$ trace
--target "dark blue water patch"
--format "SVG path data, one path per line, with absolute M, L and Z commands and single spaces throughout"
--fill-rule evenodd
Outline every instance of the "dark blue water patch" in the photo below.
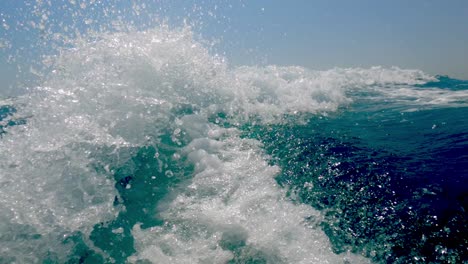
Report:
M 437 81 L 433 81 L 420 85 L 416 85 L 416 87 L 427 88 L 438 88 L 454 90 L 464 90 L 468 89 L 468 80 L 462 80 L 450 78 L 449 76 L 438 75 L 440 76 L 436 76 Z
M 16 109 L 14 107 L 7 105 L 2 105 L 4 106 L 0 106 L 0 121 L 1 121 L 7 117 L 12 115 L 12 114 L 16 112 Z
M 346 111 L 331 117 L 312 118 L 307 125 L 278 125 L 266 127 L 254 126 L 246 129 L 246 136 L 256 138 L 264 142 L 266 151 L 273 157 L 271 162 L 283 168 L 277 182 L 290 188 L 290 195 L 302 202 L 324 211 L 325 217 L 322 227 L 331 239 L 335 251 L 339 253 L 349 250 L 366 255 L 379 263 L 460 263 L 468 259 L 468 238 L 464 235 L 468 227 L 467 203 L 468 187 L 468 135 L 464 119 L 466 108 L 430 110 L 404 114 L 405 124 L 401 125 L 401 112 L 395 111 L 375 112 L 357 111 Z
M 12 117 L 17 111 L 15 107 L 8 105 L 3 105 L 1 106 L 0 107 L 0 137 L 7 132 L 7 128 L 13 126 L 18 125 L 22 125 L 26 123 L 26 119 L 12 119 Z

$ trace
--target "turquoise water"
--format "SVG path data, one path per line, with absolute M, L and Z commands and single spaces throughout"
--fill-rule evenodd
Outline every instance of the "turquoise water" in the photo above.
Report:
M 109 33 L 77 41 L 54 58 L 40 85 L 32 88 L 28 94 L 0 101 L 0 263 L 394 263 L 466 263 L 468 240 L 464 234 L 467 229 L 468 107 L 468 82 L 444 76 L 432 76 L 418 70 L 376 67 L 314 71 L 300 67 L 254 66 L 231 67 L 220 56 L 214 55 L 195 39 L 189 28 L 173 29 L 162 27 L 149 30 Z

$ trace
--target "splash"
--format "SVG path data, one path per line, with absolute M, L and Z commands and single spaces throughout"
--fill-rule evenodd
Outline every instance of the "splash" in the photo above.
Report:
M 8 103 L 17 110 L 14 115 L 25 119 L 27 123 L 3 128 L 6 132 L 0 143 L 0 197 L 2 262 L 36 262 L 46 260 L 61 262 L 74 257 L 82 246 L 97 259 L 111 261 L 185 263 L 190 260 L 208 263 L 242 263 L 255 260 L 271 263 L 336 263 L 343 261 L 363 263 L 366 259 L 350 252 L 339 255 L 333 253 L 329 240 L 320 227 L 321 213 L 308 206 L 293 203 L 275 180 L 282 168 L 268 164 L 270 157 L 263 152 L 259 141 L 242 137 L 240 133 L 246 124 L 259 124 L 266 127 L 276 124 L 301 121 L 301 117 L 327 114 L 351 103 L 350 94 L 363 87 L 377 87 L 385 94 L 385 87 L 421 84 L 434 79 L 420 71 L 377 67 L 366 69 L 334 69 L 326 71 L 313 71 L 299 67 L 231 67 L 222 56 L 211 54 L 204 44 L 196 40 L 190 27 L 174 28 L 166 25 L 149 30 L 94 34 L 76 39 L 49 60 L 50 71 L 32 92 Z M 106 245 L 128 237 L 131 250 L 123 253 Z M 99 232 L 110 226 L 116 240 L 102 243 Z M 137 184 L 151 197 L 163 189 L 159 198 L 147 199 L 138 195 Z

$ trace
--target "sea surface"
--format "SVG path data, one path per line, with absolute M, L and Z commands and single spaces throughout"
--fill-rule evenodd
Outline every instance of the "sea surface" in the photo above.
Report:
M 175 29 L 163 26 L 147 30 L 106 33 L 72 43 L 53 58 L 40 84 L 30 88 L 24 95 L 0 99 L 0 263 L 369 263 L 468 263 L 468 82 L 395 67 L 341 68 L 319 71 L 293 66 L 231 66 L 223 57 L 212 53 L 185 27 Z

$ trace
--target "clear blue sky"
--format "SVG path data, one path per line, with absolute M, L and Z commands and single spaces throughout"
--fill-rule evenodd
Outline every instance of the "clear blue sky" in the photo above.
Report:
M 225 54 L 233 65 L 258 64 L 300 65 L 313 69 L 328 69 L 334 67 L 367 67 L 378 65 L 420 69 L 432 74 L 446 74 L 457 78 L 468 79 L 468 0 L 394 0 L 390 1 L 376 0 L 293 0 L 289 1 L 277 0 L 257 0 L 253 1 L 241 0 L 140 0 L 132 2 L 145 3 L 146 7 L 139 16 L 127 14 L 131 7 L 130 1 L 108 0 L 103 2 L 104 8 L 109 8 L 112 3 L 113 8 L 122 10 L 121 16 L 125 19 L 134 20 L 136 24 L 147 24 L 151 26 L 148 17 L 166 17 L 175 25 L 187 17 L 189 21 L 197 21 L 198 25 L 195 30 L 205 38 L 221 40 L 216 50 Z M 16 65 L 7 65 L 6 61 L 12 50 L 1 48 L 8 42 L 14 47 L 27 47 L 38 41 L 38 35 L 32 31 L 16 31 L 12 25 L 37 19 L 37 14 L 32 14 L 32 1 L 0 0 L 0 76 L 3 87 L 11 81 L 16 69 Z M 72 7 L 80 12 L 79 20 L 90 16 L 99 24 L 105 24 L 109 22 L 99 14 L 99 6 L 92 11 L 88 0 L 51 0 L 52 7 L 46 7 L 57 14 L 52 16 L 56 22 L 63 21 L 71 26 L 71 20 L 66 12 L 58 11 L 60 6 Z M 78 6 L 73 7 L 70 1 L 87 2 L 87 9 L 79 10 Z M 9 26 L 8 30 L 1 26 L 3 18 Z M 23 58 L 20 63 L 27 68 L 28 60 Z
M 229 35 L 225 38 L 226 45 L 232 47 L 226 48 L 235 63 L 244 63 L 251 58 L 266 57 L 268 63 L 294 65 L 301 65 L 314 69 L 326 69 L 337 66 L 346 67 L 381 65 L 388 66 L 396 65 L 405 68 L 418 68 L 433 74 L 447 74 L 455 77 L 468 79 L 468 0 L 394 0 L 390 1 L 368 0 L 339 1 L 335 0 L 318 0 L 274 1 L 263 0 L 249 2 L 245 8 L 235 8 L 230 13 L 232 28 Z M 253 54 L 245 54 L 248 48 L 253 49 Z

